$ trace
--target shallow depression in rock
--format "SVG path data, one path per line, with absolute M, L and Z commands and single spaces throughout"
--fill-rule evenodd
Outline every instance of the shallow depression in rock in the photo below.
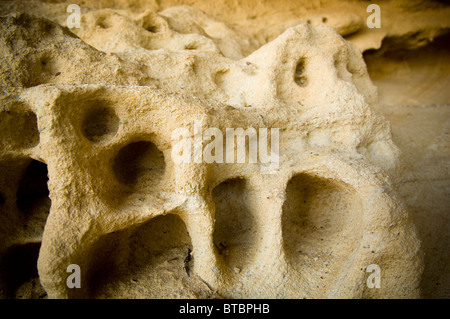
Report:
M 256 219 L 257 218 L 251 208 L 251 194 L 246 184 L 246 180 L 242 178 L 235 178 L 224 181 L 213 189 L 212 195 L 215 207 L 215 217 L 213 241 L 218 253 L 227 265 L 232 268 L 237 267 L 240 269 L 252 261 L 257 238 Z
M 341 182 L 302 173 L 295 176 L 290 180 L 287 186 L 282 218 L 283 245 L 287 261 L 301 272 L 305 266 L 316 258 L 333 266 L 349 256 L 358 245 L 358 235 L 360 231 L 363 206 L 357 193 L 349 186 Z
M 153 143 L 146 141 L 140 141 L 138 142 L 134 142 L 122 148 L 114 159 L 113 168 L 115 175 L 120 182 L 132 187 L 138 187 L 155 186 L 163 179 L 165 171 L 165 161 L 164 156 L 160 150 Z
M 3 134 L 1 144 L 5 143 L 17 148 L 30 148 L 38 145 L 40 140 L 36 115 L 32 112 L 25 112 L 7 111 L 5 112 L 0 112 L 0 129 Z
M 103 106 L 101 102 L 95 102 L 100 105 L 96 105 L 87 112 L 82 123 L 82 131 L 84 136 L 89 140 L 93 142 L 97 142 L 110 139 L 115 135 L 119 127 L 119 119 L 112 108 L 107 107 Z
M 91 297 L 108 298 L 165 298 L 169 297 L 176 298 L 191 298 L 205 293 L 205 286 L 201 284 L 193 271 L 195 257 L 191 255 L 193 249 L 189 234 L 183 221 L 178 215 L 170 214 L 156 217 L 136 228 L 106 235 L 97 242 L 93 250 L 91 265 L 91 275 L 89 281 Z M 186 285 L 190 285 L 188 289 Z

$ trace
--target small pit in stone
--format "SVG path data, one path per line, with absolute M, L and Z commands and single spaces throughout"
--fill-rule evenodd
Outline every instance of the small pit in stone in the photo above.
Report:
M 304 75 L 305 69 L 306 58 L 302 58 L 298 61 L 294 74 L 294 80 L 297 85 L 301 87 L 303 87 L 307 86 L 307 78 L 305 74 Z
M 151 13 L 143 18 L 142 27 L 146 30 L 151 33 L 157 33 L 161 31 L 161 27 L 160 26 L 158 22 L 157 24 L 157 17 Z
M 185 50 L 196 50 L 198 49 L 198 45 L 195 43 L 188 43 L 190 44 L 186 44 L 184 47 Z
M 110 22 L 109 21 L 110 18 L 107 16 L 102 16 L 97 19 L 96 24 L 99 28 L 106 29 L 110 28 L 111 26 Z
M 54 74 L 55 65 L 55 61 L 53 57 L 48 53 L 47 52 L 43 54 L 40 59 L 41 67 L 41 71 L 47 75 L 52 74 Z
M 98 105 L 90 108 L 88 112 L 87 111 L 85 115 L 82 124 L 82 131 L 84 136 L 89 140 L 93 142 L 98 142 L 111 139 L 117 133 L 119 126 L 119 119 L 115 113 L 111 108 L 104 106 L 102 102 L 98 101 L 93 103 Z
M 154 25 L 149 25 L 145 27 L 145 31 L 146 30 L 151 33 L 158 33 L 160 30 L 158 26 Z
M 119 181 L 127 185 L 144 187 L 157 185 L 163 178 L 165 170 L 165 163 L 164 156 L 160 150 L 152 143 L 147 141 L 140 141 L 138 142 L 134 142 L 122 148 L 114 159 L 113 168 L 115 175 Z

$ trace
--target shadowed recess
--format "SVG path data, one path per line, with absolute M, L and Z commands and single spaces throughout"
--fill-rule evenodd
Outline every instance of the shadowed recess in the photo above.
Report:
M 156 185 L 163 177 L 165 169 L 165 161 L 162 153 L 152 142 L 140 141 L 129 144 L 121 149 L 114 160 L 113 167 L 114 172 L 118 180 L 123 183 L 129 185 Z
M 89 140 L 93 142 L 98 142 L 112 138 L 117 132 L 119 125 L 119 119 L 116 115 L 113 110 L 107 107 L 101 105 L 99 101 L 99 105 L 89 110 L 85 115 L 82 125 L 82 131 L 84 136 Z
M 307 78 L 305 74 L 304 76 L 305 69 L 305 65 L 306 61 L 305 58 L 301 58 L 298 62 L 294 73 L 294 81 L 301 87 L 305 87 L 307 84 Z
M 33 234 L 33 236 L 42 236 L 48 215 L 50 211 L 51 203 L 49 196 L 47 169 L 47 164 L 32 159 L 30 163 L 27 167 L 20 178 L 16 195 L 16 204 L 19 211 L 24 219 L 24 224 L 23 226 L 29 234 Z
M 155 16 L 151 14 L 147 14 L 147 15 L 143 17 L 142 26 L 144 29 L 151 33 L 157 33 L 161 31 L 161 27 L 157 20 Z
M 13 147 L 24 148 L 30 148 L 39 144 L 39 134 L 36 115 L 32 112 L 22 113 L 12 112 L 0 112 L 0 130 L 3 132 L 1 144 L 3 143 L 12 145 Z
M 333 260 L 333 264 L 337 264 L 335 258 L 347 258 L 357 244 L 358 233 L 363 207 L 359 197 L 355 190 L 343 183 L 336 181 L 306 174 L 299 174 L 291 179 L 288 183 L 286 191 L 286 199 L 283 205 L 282 226 L 284 251 L 289 262 L 296 266 L 320 259 L 321 263 Z
M 5 204 L 6 200 L 4 195 L 1 193 L 0 194 L 0 206 L 4 204 Z
M 23 212 L 26 216 L 39 215 L 47 216 L 49 211 L 51 202 L 49 198 L 49 192 L 47 184 L 48 181 L 47 164 L 34 160 L 33 159 L 26 169 L 19 183 L 17 194 L 17 206 L 21 212 Z
M 20 245 L 14 245 L 7 250 L 0 259 L 0 284 L 5 298 L 22 298 L 31 299 L 44 298 L 46 294 L 39 281 L 37 266 L 37 262 L 41 243 L 31 243 Z
M 134 228 L 103 236 L 96 244 L 92 254 L 93 258 L 92 263 L 90 281 L 91 297 L 152 298 L 189 297 L 191 289 L 196 289 L 194 282 L 187 286 L 187 282 L 196 278 L 193 272 L 194 257 L 191 253 L 193 248 L 189 234 L 183 221 L 178 215 L 172 214 L 158 216 L 143 224 Z
M 246 186 L 246 180 L 239 178 L 235 178 L 223 182 L 214 188 L 212 194 L 215 207 L 215 221 L 213 241 L 215 246 L 225 262 L 231 267 L 241 267 L 248 262 L 254 247 L 256 238 L 256 221 L 250 209 L 250 196 L 249 191 Z

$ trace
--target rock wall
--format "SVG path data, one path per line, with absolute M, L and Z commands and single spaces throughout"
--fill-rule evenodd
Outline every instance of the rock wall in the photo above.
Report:
M 7 1 L 0 3 L 1 60 L 0 145 L 0 293 L 3 298 L 393 298 L 448 297 L 448 148 L 448 71 L 448 52 L 446 43 L 450 9 L 438 2 L 382 2 L 382 29 L 366 28 L 366 2 L 325 2 L 320 5 L 307 1 L 251 4 L 226 1 L 217 6 L 205 1 L 178 2 L 174 1 L 81 1 L 80 28 L 67 28 L 67 2 Z M 261 155 L 262 132 L 270 131 L 270 152 L 275 151 L 274 140 L 278 141 L 277 166 L 269 168 Z M 246 129 L 249 148 L 239 154 L 239 139 L 228 148 L 227 129 Z M 187 132 L 183 139 L 194 153 L 192 162 L 177 162 L 180 140 L 176 132 Z M 368 266 L 376 264 L 381 270 L 381 288 L 372 289 L 366 285 Z M 69 265 L 79 266 L 81 288 L 72 288 L 67 282 Z M 252 158 L 251 140 L 259 142 L 258 157 Z M 204 158 L 195 160 L 198 149 Z M 431 60 L 439 65 L 430 70 Z

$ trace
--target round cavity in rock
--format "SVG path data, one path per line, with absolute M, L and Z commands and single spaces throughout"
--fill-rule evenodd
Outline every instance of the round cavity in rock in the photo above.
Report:
M 154 186 L 159 183 L 163 178 L 165 170 L 165 163 L 164 156 L 160 150 L 152 143 L 147 141 L 139 141 L 127 145 L 120 150 L 114 160 L 113 167 L 115 175 L 120 182 L 129 185 L 141 185 L 139 186 L 150 185 Z
M 215 222 L 213 240 L 215 247 L 227 265 L 231 267 L 241 267 L 250 261 L 256 238 L 256 223 L 255 219 L 250 208 L 249 195 L 249 191 L 246 186 L 246 180 L 239 178 L 235 178 L 223 182 L 214 188 L 212 195 L 215 206 Z
M 99 27 L 103 29 L 106 29 L 111 27 L 110 18 L 106 15 L 104 16 L 102 16 L 97 19 L 96 24 Z
M 159 27 L 155 25 L 149 25 L 145 27 L 145 31 L 146 30 L 152 33 L 156 33 L 159 32 Z
M 113 110 L 107 107 L 103 106 L 99 103 L 100 105 L 89 110 L 85 115 L 84 119 L 82 123 L 82 131 L 84 136 L 89 140 L 93 142 L 99 142 L 103 140 L 107 140 L 113 137 L 117 132 L 119 125 L 119 119 Z
M 303 58 L 298 61 L 294 74 L 294 79 L 295 83 L 301 87 L 305 87 L 307 84 L 307 78 L 304 74 L 305 70 L 305 62 L 306 62 L 304 58 Z
M 42 82 L 42 83 L 46 83 L 48 81 L 47 77 L 51 75 L 55 74 L 56 67 L 55 63 L 56 61 L 54 57 L 52 57 L 49 53 L 45 53 L 40 57 L 41 69 L 41 73 L 46 76 L 45 77 L 47 80 Z M 35 85 L 42 84 L 40 83 L 39 83 Z
M 295 175 L 289 182 L 286 191 L 286 199 L 283 205 L 282 223 L 283 243 L 286 257 L 293 265 L 304 266 L 305 257 L 325 258 L 328 263 L 333 259 L 333 264 L 338 264 L 349 256 L 357 244 L 360 217 L 363 211 L 361 200 L 355 190 L 346 184 L 332 180 L 304 174 Z
M 159 23 L 157 23 L 157 17 L 153 14 L 149 14 L 143 18 L 142 27 L 146 30 L 151 33 L 157 33 L 161 31 L 161 28 Z

